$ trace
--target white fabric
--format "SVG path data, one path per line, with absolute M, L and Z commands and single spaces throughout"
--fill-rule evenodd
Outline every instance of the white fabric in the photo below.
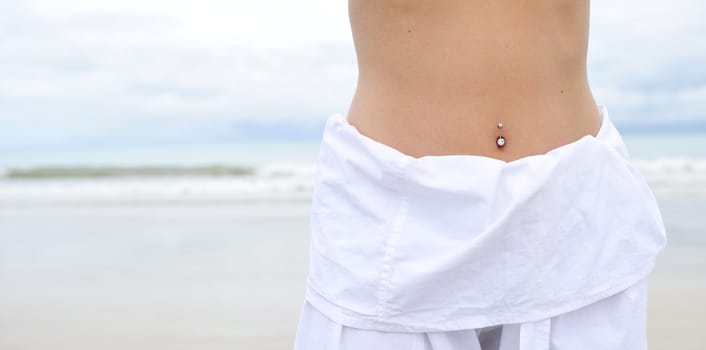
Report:
M 526 332 L 533 327 L 533 323 L 498 325 L 484 328 L 452 331 L 411 333 L 405 332 L 385 332 L 354 328 L 342 325 L 328 318 L 305 300 L 300 315 L 294 342 L 294 350 L 508 350 L 647 350 L 646 320 L 647 286 L 645 278 L 634 285 L 618 293 L 573 311 L 540 322 L 542 337 L 537 337 L 538 333 Z
M 655 199 L 643 176 L 631 164 L 628 152 L 604 105 L 597 105 L 603 120 L 597 136 L 589 135 L 540 155 L 529 156 L 509 162 L 479 155 L 455 155 L 412 157 L 363 135 L 340 114 L 333 114 L 327 120 L 323 134 L 312 201 L 310 258 L 305 299 L 329 318 L 349 327 L 382 331 L 425 332 L 473 329 L 512 323 L 536 324 L 522 328 L 526 343 L 546 343 L 546 324 L 540 321 L 583 307 L 627 288 L 648 275 L 656 257 L 666 243 L 665 228 Z

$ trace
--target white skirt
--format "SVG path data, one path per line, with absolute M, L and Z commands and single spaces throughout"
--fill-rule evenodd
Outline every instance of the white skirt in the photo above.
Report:
M 611 121 L 606 105 L 597 105 L 603 121 L 596 135 L 587 135 L 543 154 L 527 156 L 507 163 L 491 157 L 463 154 L 413 157 L 359 132 L 342 114 L 330 116 L 323 133 L 312 200 L 309 269 L 305 299 L 330 320 L 347 327 L 388 332 L 417 333 L 460 331 L 508 324 L 523 324 L 524 333 L 540 342 L 550 320 L 619 293 L 647 277 L 666 242 L 666 233 L 657 202 L 646 180 L 631 161 L 622 137 Z
M 349 327 L 331 320 L 314 307 L 305 299 L 301 311 L 294 344 L 294 350 L 538 350 L 643 350 L 647 349 L 646 320 L 647 286 L 645 278 L 627 289 L 583 307 L 540 322 L 496 325 L 483 328 L 433 332 L 387 332 Z

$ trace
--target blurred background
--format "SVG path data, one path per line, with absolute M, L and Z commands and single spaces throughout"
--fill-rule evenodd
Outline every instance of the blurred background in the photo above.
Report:
M 333 113 L 345 113 L 356 86 L 357 68 L 345 1 L 317 0 L 294 1 L 37 0 L 1 0 L 0 5 L 0 349 L 291 349 L 303 299 L 308 259 L 310 199 L 319 143 L 325 119 Z M 706 150 L 706 3 L 696 0 L 660 2 L 592 0 L 588 66 L 595 100 L 606 105 L 634 160 L 657 196 L 670 240 L 650 279 L 648 324 L 651 349 L 706 349 Z

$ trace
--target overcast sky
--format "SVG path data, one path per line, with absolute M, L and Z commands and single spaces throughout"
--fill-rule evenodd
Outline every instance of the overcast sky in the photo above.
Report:
M 281 119 L 319 121 L 334 112 L 345 112 L 354 90 L 357 71 L 345 0 L 265 0 L 255 1 L 221 0 L 183 1 L 169 0 L 1 0 L 0 5 L 0 147 L 57 142 L 91 136 L 105 137 L 111 132 L 137 135 L 169 122 L 175 135 L 200 125 L 207 132 L 216 132 L 224 123 L 244 119 L 264 120 Z M 658 123 L 706 123 L 706 2 L 699 0 L 645 1 L 627 0 L 592 0 L 589 52 L 589 78 L 597 101 L 606 104 L 617 123 L 647 125 Z

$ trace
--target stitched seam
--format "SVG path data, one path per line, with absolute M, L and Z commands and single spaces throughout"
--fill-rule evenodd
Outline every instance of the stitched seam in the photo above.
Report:
M 409 198 L 406 189 L 406 179 L 402 168 L 398 175 L 399 177 L 401 199 L 401 203 L 386 242 L 385 253 L 382 264 L 382 269 L 378 289 L 378 303 L 376 308 L 377 324 L 382 323 L 385 312 L 385 307 L 387 303 L 387 295 L 390 285 L 390 277 L 392 270 L 392 261 L 394 249 L 394 245 L 399 235 L 400 228 L 406 217 L 409 205 Z

